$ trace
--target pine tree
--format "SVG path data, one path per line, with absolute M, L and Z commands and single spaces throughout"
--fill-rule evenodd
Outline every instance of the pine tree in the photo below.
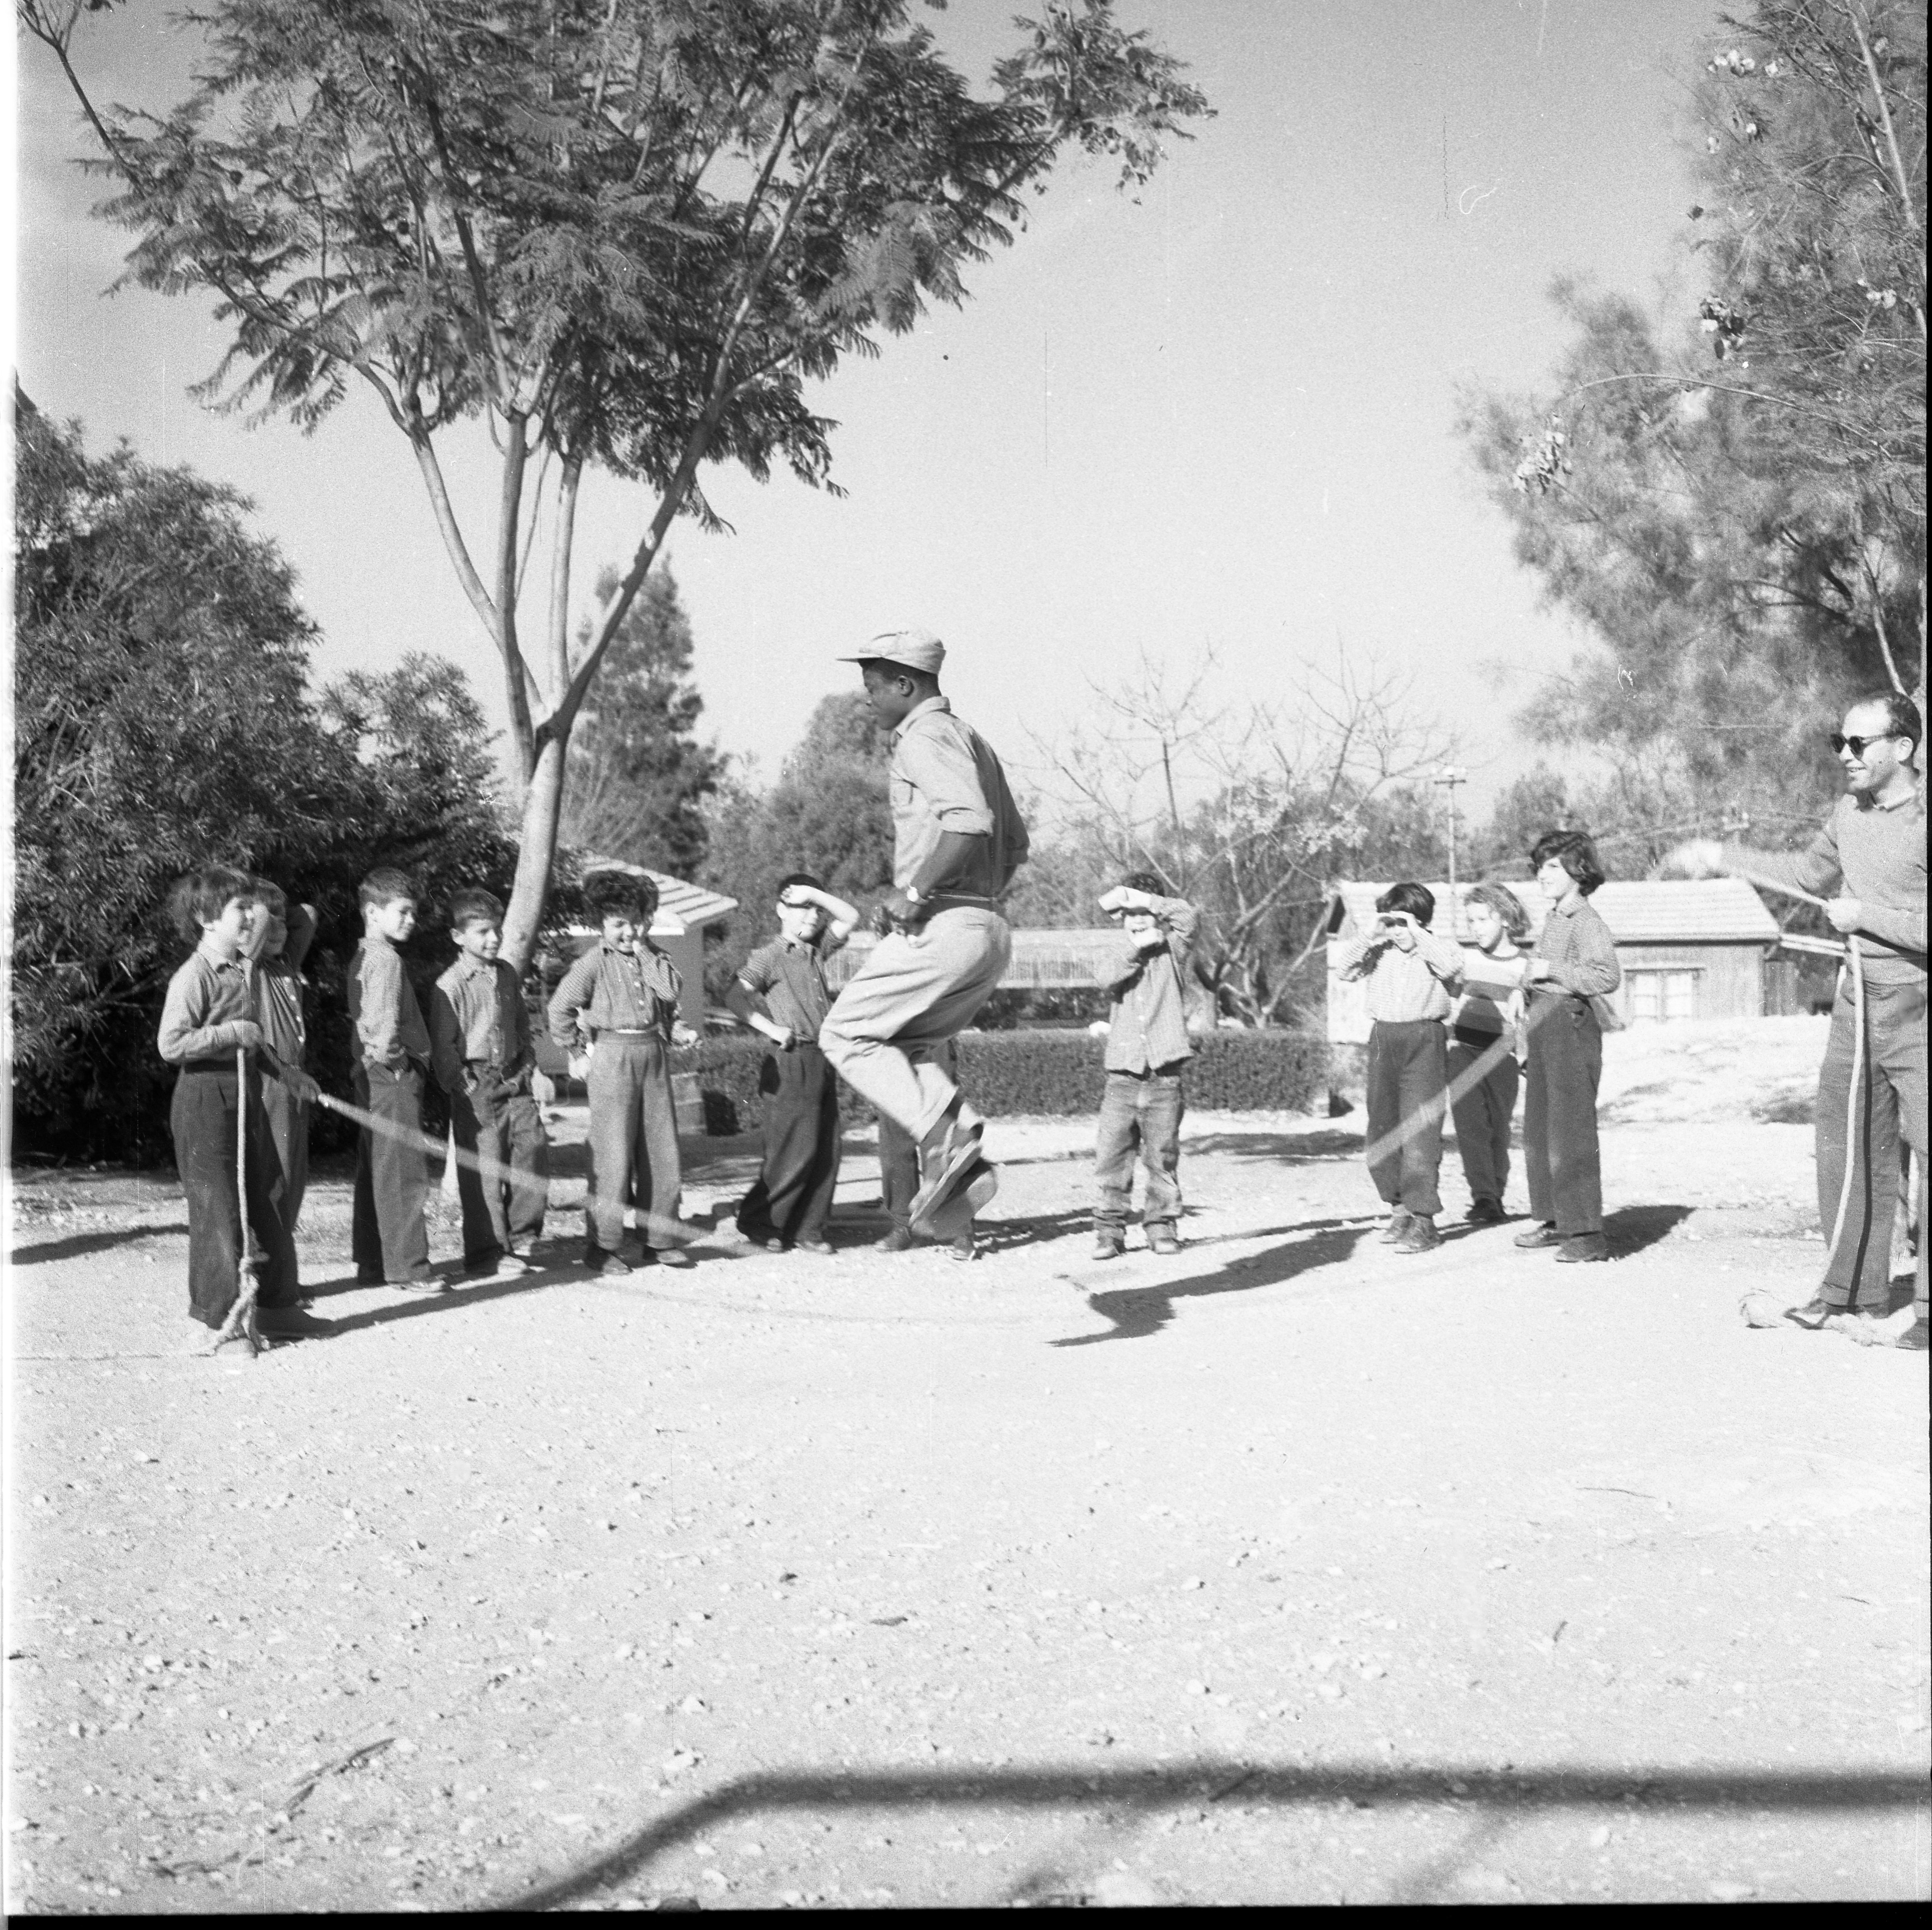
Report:
M 674 579 L 668 571 L 648 580 L 613 639 L 601 676 L 572 738 L 560 841 L 577 850 L 643 865 L 686 879 L 697 876 L 709 841 L 704 803 L 716 790 L 727 766 L 723 754 L 694 735 L 704 706 L 692 680 L 694 637 Z M 618 573 L 608 569 L 599 577 L 596 593 L 601 601 L 614 593 Z M 580 633 L 580 648 L 590 646 L 588 623 Z

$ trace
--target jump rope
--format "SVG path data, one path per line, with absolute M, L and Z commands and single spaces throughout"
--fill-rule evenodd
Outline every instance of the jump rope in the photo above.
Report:
M 520 1176 L 508 1165 L 483 1153 L 451 1145 L 318 1089 L 314 1102 L 371 1131 L 434 1156 L 446 1155 L 461 1167 L 499 1184 L 513 1184 Z M 1389 1131 L 1364 1147 L 1366 1159 L 1372 1166 L 1440 1120 L 1441 1113 L 1484 1081 L 1511 1048 L 1507 1031 L 1449 1081 L 1442 1097 L 1410 1112 Z M 1862 949 L 1855 933 L 1845 941 L 1853 990 L 1855 1038 L 1847 1119 L 1845 1170 L 1828 1252 L 1835 1257 L 1849 1211 L 1856 1161 L 1857 1122 L 1865 1057 L 1865 992 Z M 253 1238 L 244 1209 L 242 1215 L 242 1254 L 237 1299 L 216 1341 L 245 1336 L 255 1347 L 261 1344 L 256 1328 L 256 1288 Z M 1759 874 L 1739 871 L 1732 874 L 1764 889 L 1822 909 L 1826 900 Z M 237 1107 L 237 1201 L 246 1200 L 246 1097 Z M 676 1219 L 648 1212 L 644 1215 L 650 1231 L 672 1238 L 685 1230 Z M 1553 1002 L 1531 1003 L 1526 1014 L 1525 1032 L 1533 1031 L 1555 1008 Z M 237 1050 L 238 1093 L 246 1095 L 246 1051 Z M 282 1068 L 272 1051 L 262 1050 L 268 1068 L 278 1075 Z M 591 1204 L 603 1203 L 606 1196 L 592 1194 Z

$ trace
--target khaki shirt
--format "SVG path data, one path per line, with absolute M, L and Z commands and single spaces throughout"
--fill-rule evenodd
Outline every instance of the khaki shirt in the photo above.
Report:
M 976 731 L 952 714 L 947 699 L 938 695 L 916 706 L 896 730 L 891 766 L 890 800 L 895 829 L 894 884 L 902 892 L 912 885 L 944 832 L 964 833 L 980 838 L 962 868 L 934 895 L 976 898 L 991 903 L 1000 898 L 1029 850 L 1028 831 L 1012 797 L 998 757 Z

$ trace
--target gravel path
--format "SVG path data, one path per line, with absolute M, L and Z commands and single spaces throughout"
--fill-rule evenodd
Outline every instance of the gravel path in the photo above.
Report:
M 179 1194 L 148 1177 L 69 1175 L 22 1188 L 8 1281 L 12 1345 L 10 1906 L 63 1912 L 565 1905 L 1248 1902 L 1924 1897 L 1928 1888 L 1925 1361 L 1736 1319 L 1747 1284 L 1803 1297 L 1818 1263 L 1807 1128 L 1750 1119 L 1790 1101 L 1805 1021 L 1781 1033 L 1688 1038 L 1656 1078 L 1654 1037 L 1624 1053 L 1606 1110 L 1676 1111 L 1606 1131 L 1615 1265 L 1562 1269 L 1485 1229 L 1406 1259 L 1377 1243 L 1352 1121 L 1192 1120 L 1184 1252 L 1088 1260 L 1082 1125 L 1002 1122 L 1006 1173 L 982 1260 L 751 1255 L 714 1236 L 693 1272 L 587 1280 L 565 1182 L 538 1275 L 429 1299 L 353 1286 L 341 1178 L 317 1188 L 302 1254 L 328 1333 L 242 1365 L 188 1355 Z M 876 1237 L 875 1182 L 855 1148 L 838 1237 Z M 692 1189 L 728 1198 L 744 1150 L 724 1147 Z

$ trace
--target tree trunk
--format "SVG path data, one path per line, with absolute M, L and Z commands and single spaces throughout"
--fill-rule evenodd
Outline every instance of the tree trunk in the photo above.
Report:
M 541 930 L 561 815 L 568 743 L 562 735 L 550 732 L 543 737 L 524 793 L 517 868 L 510 901 L 506 910 L 500 957 L 520 976 L 527 969 Z

